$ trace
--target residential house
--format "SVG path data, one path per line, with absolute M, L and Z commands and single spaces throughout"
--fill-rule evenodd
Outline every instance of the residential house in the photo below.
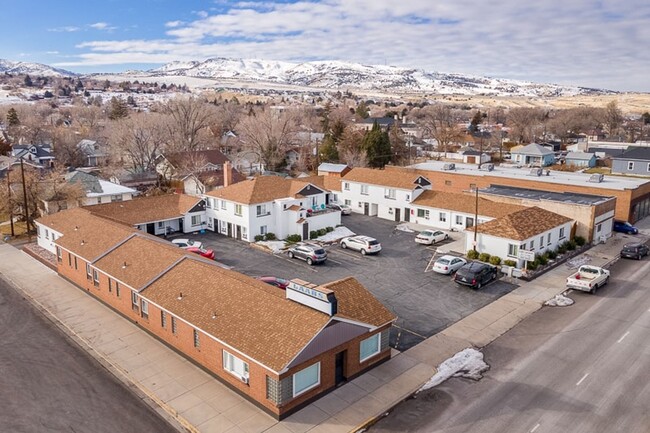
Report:
M 395 125 L 399 123 L 397 119 L 393 117 L 370 117 L 357 122 L 354 126 L 360 130 L 371 131 L 375 123 L 377 123 L 381 130 L 386 131 L 390 129 Z
M 487 163 L 491 161 L 490 155 L 484 152 L 481 152 L 471 147 L 464 147 L 457 152 L 464 163 L 473 164 L 479 164 Z
M 287 179 L 276 176 L 262 176 L 244 181 L 204 194 L 207 204 L 207 229 L 238 239 L 253 242 L 257 235 L 275 234 L 278 239 L 283 239 L 290 235 L 297 234 L 304 239 L 309 239 L 310 231 L 340 225 L 341 217 L 340 212 L 330 209 L 326 206 L 329 202 L 329 191 L 301 179 Z
M 115 171 L 110 178 L 111 182 L 116 184 L 135 189 L 141 192 L 144 192 L 160 183 L 159 175 L 155 171 L 139 172 L 133 172 L 123 169 Z
M 352 168 L 345 164 L 321 163 L 317 169 L 318 175 L 341 177 L 345 176 Z
M 618 156 L 612 157 L 612 174 L 624 174 L 642 176 L 650 176 L 650 147 L 630 147 Z
M 210 149 L 208 150 L 192 151 L 163 154 L 159 155 L 157 160 L 156 171 L 162 176 L 168 179 L 174 179 L 192 173 L 197 173 L 205 171 L 222 171 L 225 163 L 229 162 L 229 158 L 217 149 Z
M 516 262 L 516 267 L 520 268 L 524 267 L 524 260 L 519 258 L 519 250 L 532 251 L 535 255 L 542 254 L 548 250 L 555 250 L 562 243 L 572 238 L 572 228 L 574 223 L 572 219 L 538 207 L 529 207 L 467 229 L 465 242 L 467 251 L 474 248 L 474 233 L 476 233 L 476 250 L 480 253 L 485 253 L 499 257 L 503 260 L 512 260 Z
M 12 156 L 23 159 L 39 165 L 45 168 L 49 168 L 53 167 L 55 159 L 51 145 L 47 144 L 28 144 L 24 145 L 12 145 Z
M 426 177 L 412 170 L 395 168 L 388 170 L 379 170 L 367 168 L 354 168 L 341 179 L 341 190 L 338 200 L 350 206 L 353 212 L 396 221 L 410 221 L 413 213 L 412 201 L 416 199 L 424 190 L 431 189 L 431 181 Z
M 92 214 L 84 209 L 74 209 L 37 219 L 39 245 L 53 245 L 57 273 L 190 360 L 210 372 L 221 382 L 278 419 L 282 419 L 340 385 L 390 358 L 389 331 L 396 317 L 352 276 L 319 286 L 294 279 L 284 291 L 231 270 L 134 229 Z M 51 233 L 57 234 L 52 242 Z
M 531 143 L 521 148 L 515 149 L 516 148 L 511 149 L 511 156 L 512 162 L 522 165 L 531 166 L 537 166 L 541 167 L 553 165 L 555 156 L 553 151 L 537 143 Z
M 182 185 L 182 193 L 190 195 L 195 195 L 199 196 L 215 189 L 221 188 L 247 179 L 242 174 L 227 163 L 226 163 L 223 170 L 214 170 L 188 174 L 178 180 Z
M 597 163 L 597 158 L 594 153 L 576 152 L 569 152 L 565 158 L 565 165 L 572 165 L 578 167 L 583 167 L 588 168 L 595 167 Z
M 77 144 L 77 148 L 83 153 L 85 160 L 84 166 L 89 167 L 96 167 L 104 164 L 108 161 L 109 153 L 106 145 L 101 144 L 95 140 L 83 139 Z

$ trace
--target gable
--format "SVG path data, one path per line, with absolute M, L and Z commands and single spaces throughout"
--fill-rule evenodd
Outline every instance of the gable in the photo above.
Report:
M 427 186 L 432 185 L 430 184 L 432 183 L 422 176 L 419 176 L 415 181 L 414 183 L 420 186 Z
M 324 193 L 326 191 L 324 191 L 319 188 L 318 188 L 311 184 L 308 184 L 306 187 L 298 191 L 296 195 L 301 195 L 306 197 L 318 194 Z
M 186 213 L 200 212 L 205 211 L 206 207 L 206 205 L 205 200 L 201 200 Z

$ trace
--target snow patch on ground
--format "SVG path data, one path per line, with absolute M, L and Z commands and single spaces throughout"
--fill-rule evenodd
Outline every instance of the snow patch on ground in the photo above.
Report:
M 328 243 L 335 242 L 345 237 L 352 236 L 356 234 L 347 228 L 348 227 L 341 226 L 335 228 L 332 232 L 327 233 L 324 235 L 316 238 L 315 240 L 319 242 Z
M 262 246 L 268 249 L 274 253 L 281 253 L 285 247 L 285 242 L 283 241 L 260 241 L 255 243 Z
M 403 223 L 396 226 L 396 230 L 397 230 L 409 233 L 414 233 L 415 231 L 409 228 L 408 223 Z
M 568 306 L 574 304 L 574 300 L 565 296 L 562 294 L 558 294 L 553 298 L 545 302 L 544 305 L 549 306 L 553 306 L 553 307 L 557 306 L 561 307 Z
M 467 348 L 441 363 L 438 367 L 435 375 L 416 392 L 420 392 L 434 387 L 442 383 L 452 377 L 463 377 L 478 380 L 482 378 L 482 374 L 489 369 L 489 365 L 485 363 L 483 353 L 473 348 Z

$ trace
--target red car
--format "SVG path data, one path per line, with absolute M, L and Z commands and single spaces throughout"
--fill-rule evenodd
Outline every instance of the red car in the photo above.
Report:
M 289 283 L 289 281 L 285 279 L 277 277 L 271 276 L 260 276 L 262 277 L 257 277 L 257 279 L 270 285 L 277 287 L 281 289 L 286 289 Z
M 215 256 L 214 251 L 210 249 L 206 249 L 194 247 L 190 247 L 186 248 L 186 252 L 187 251 L 195 253 L 201 255 L 201 256 L 209 259 L 214 260 Z

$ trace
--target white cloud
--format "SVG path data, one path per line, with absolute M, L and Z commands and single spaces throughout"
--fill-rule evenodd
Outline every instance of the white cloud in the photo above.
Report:
M 49 32 L 76 32 L 81 30 L 81 28 L 76 26 L 64 26 L 60 27 L 52 28 L 48 29 Z
M 89 24 L 88 27 L 90 28 L 97 29 L 95 30 L 111 31 L 116 29 L 118 27 L 112 26 L 110 26 L 109 23 L 103 22 L 95 22 L 97 23 Z
M 369 64 L 390 64 L 446 72 L 456 72 L 626 90 L 650 90 L 646 72 L 650 67 L 650 50 L 644 49 L 650 36 L 650 3 L 645 0 L 629 0 L 622 3 L 611 0 L 550 0 L 534 3 L 511 0 L 503 0 L 497 4 L 464 0 L 412 0 L 401 2 L 382 0 L 325 0 L 282 3 L 270 1 L 215 2 L 222 7 L 210 15 L 204 11 L 194 11 L 197 19 L 190 22 L 168 21 L 165 38 L 152 40 L 90 41 L 78 45 L 85 51 L 77 62 L 82 65 L 114 64 L 125 61 L 124 52 L 144 63 L 142 56 L 162 62 L 174 60 L 196 60 L 216 56 L 266 58 L 276 60 L 343 60 Z

